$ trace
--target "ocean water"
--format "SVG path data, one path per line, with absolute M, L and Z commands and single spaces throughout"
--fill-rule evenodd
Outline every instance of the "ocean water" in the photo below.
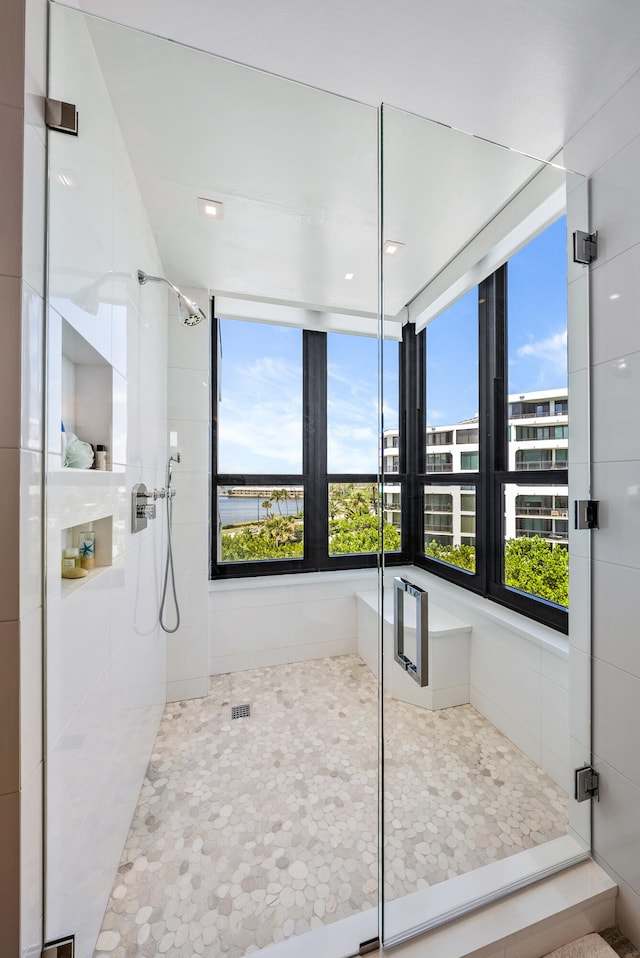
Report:
M 221 525 L 225 525 L 267 518 L 267 511 L 260 506 L 266 500 L 262 498 L 218 496 L 218 509 Z M 297 505 L 295 499 L 289 499 L 279 502 L 272 501 L 271 513 L 276 516 L 281 515 L 294 515 L 303 509 L 303 499 L 300 494 Z

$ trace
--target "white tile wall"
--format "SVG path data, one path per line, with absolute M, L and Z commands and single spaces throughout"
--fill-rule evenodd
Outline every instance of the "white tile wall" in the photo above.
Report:
M 52 208 L 50 223 L 52 311 L 48 355 L 50 369 L 47 539 L 48 543 L 47 674 L 48 723 L 47 894 L 47 940 L 76 931 L 79 958 L 90 957 L 153 744 L 166 695 L 166 640 L 158 625 L 161 549 L 165 533 L 160 519 L 135 537 L 130 530 L 130 488 L 139 480 L 152 488 L 163 485 L 166 456 L 166 294 L 157 287 L 140 288 L 135 278 L 138 267 L 158 274 L 161 265 L 86 28 L 78 15 L 56 4 L 51 10 L 53 36 L 52 95 L 76 101 L 83 117 L 80 137 L 51 136 Z M 91 473 L 61 469 L 59 431 L 62 397 L 60 316 L 77 329 L 108 365 L 76 367 L 76 386 L 85 396 L 73 415 L 93 440 L 108 445 L 107 463 L 114 471 Z M 112 538 L 99 547 L 110 567 L 70 591 L 60 587 L 61 530 L 111 516 Z M 64 169 L 74 185 L 65 188 L 55 174 Z M 130 279 L 113 277 L 114 270 L 129 274 Z M 107 534 L 103 526 L 96 525 L 98 537 Z
M 42 724 L 40 717 L 42 701 L 42 611 L 39 607 L 22 619 L 20 641 L 20 712 L 21 734 L 20 779 L 22 785 L 29 780 L 42 762 L 43 751 Z
M 591 267 L 591 344 L 593 475 L 593 496 L 601 502 L 601 528 L 593 534 L 592 591 L 593 662 L 579 656 L 574 667 L 583 672 L 592 664 L 594 689 L 593 712 L 594 765 L 602 772 L 601 801 L 593 805 L 593 847 L 597 858 L 620 885 L 617 918 L 622 930 L 640 943 L 640 889 L 635 848 L 640 810 L 640 769 L 633 729 L 638 727 L 638 693 L 640 689 L 640 659 L 637 653 L 637 603 L 640 563 L 637 546 L 640 529 L 640 447 L 632 411 L 640 402 L 640 338 L 637 317 L 640 248 L 634 223 L 640 210 L 640 179 L 637 172 L 640 155 L 640 117 L 635 105 L 640 87 L 639 71 L 592 117 L 565 147 L 566 163 L 590 175 L 591 229 L 597 229 L 600 241 L 599 258 Z M 576 757 L 587 749 L 576 745 Z
M 28 779 L 24 781 L 22 788 L 21 816 L 22 824 L 20 839 L 21 868 L 20 901 L 21 954 L 33 958 L 41 953 L 43 902 L 42 877 L 43 869 L 43 828 L 42 805 L 43 783 L 43 764 L 39 763 Z
M 208 592 L 210 417 L 209 367 L 209 320 L 193 327 L 186 327 L 179 321 L 176 297 L 169 295 L 168 355 L 168 414 L 167 433 L 171 452 L 180 451 L 182 461 L 172 467 L 176 494 L 173 504 L 174 560 L 181 624 L 177 633 L 170 637 L 167 667 L 167 694 L 169 700 L 206 694 L 209 674 L 209 609 Z M 207 312 L 209 295 L 207 290 L 186 287 L 182 290 Z M 171 610 L 168 616 L 169 625 L 175 621 Z M 236 641 L 232 651 L 239 649 Z
M 209 596 L 209 658 L 211 675 L 355 652 L 357 648 L 356 592 L 376 589 L 376 572 L 316 573 L 287 577 L 267 577 L 263 579 L 219 581 L 212 586 Z M 280 579 L 286 580 L 286 584 L 279 584 Z

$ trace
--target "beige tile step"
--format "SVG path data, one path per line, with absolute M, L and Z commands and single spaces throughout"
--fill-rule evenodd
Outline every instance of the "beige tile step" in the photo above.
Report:
M 618 888 L 605 872 L 591 860 L 587 860 L 448 924 L 420 936 L 393 949 L 394 958 L 511 958 L 541 958 L 556 949 L 583 936 L 606 929 L 615 923 L 615 901 Z
M 545 958 L 618 958 L 617 954 L 604 940 L 600 935 L 594 933 L 582 937 L 574 941 L 564 945 L 548 954 Z

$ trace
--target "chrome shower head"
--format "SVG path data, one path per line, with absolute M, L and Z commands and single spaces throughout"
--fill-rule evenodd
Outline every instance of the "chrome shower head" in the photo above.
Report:
M 137 276 L 139 284 L 143 285 L 148 282 L 156 282 L 165 283 L 176 293 L 178 300 L 179 315 L 182 323 L 187 326 L 193 326 L 198 324 L 207 317 L 201 308 L 192 300 L 185 296 L 179 288 L 163 277 L 147 275 L 144 271 L 138 270 Z
M 193 326 L 199 324 L 205 317 L 202 311 L 195 302 L 186 297 L 184 294 L 178 293 L 178 302 L 180 318 L 184 326 Z

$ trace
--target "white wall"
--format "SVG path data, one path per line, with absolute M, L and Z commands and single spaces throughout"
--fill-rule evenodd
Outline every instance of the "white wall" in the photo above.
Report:
M 386 576 L 403 575 L 429 591 L 430 601 L 472 626 L 470 646 L 470 701 L 479 711 L 565 790 L 572 791 L 569 773 L 568 669 L 569 647 L 566 637 L 527 618 L 471 593 L 415 567 L 387 570 Z
M 170 453 L 180 452 L 181 462 L 173 465 L 173 483 L 176 493 L 173 503 L 173 544 L 176 585 L 181 621 L 178 631 L 167 636 L 167 701 L 207 695 L 209 680 L 208 635 L 209 502 L 210 428 L 210 338 L 209 319 L 191 327 L 183 326 L 179 318 L 177 299 L 170 295 L 168 370 L 168 441 Z M 183 293 L 200 305 L 207 316 L 209 311 L 208 291 L 184 287 Z M 172 628 L 175 624 L 174 605 L 170 600 L 165 621 Z
M 212 581 L 210 588 L 209 662 L 212 674 L 217 674 L 357 652 L 357 625 L 355 592 L 376 589 L 376 570 L 350 570 L 342 572 L 328 572 Z
M 167 296 L 165 286 L 137 284 L 137 268 L 156 275 L 163 269 L 85 24 L 77 14 L 55 5 L 52 9 L 51 95 L 77 104 L 81 124 L 78 138 L 50 133 L 50 259 L 48 367 L 47 574 L 47 810 L 46 939 L 75 933 L 77 958 L 91 957 L 165 702 L 166 643 L 157 621 L 163 527 L 159 518 L 138 535 L 131 532 L 130 504 L 132 484 L 142 481 L 150 488 L 163 486 L 166 456 Z M 107 442 L 110 472 L 63 469 L 61 461 L 62 368 L 64 350 L 70 351 L 77 365 L 75 407 L 76 431 L 92 442 Z M 64 530 L 94 521 L 97 551 L 107 565 L 90 579 L 74 585 L 60 579 L 60 559 Z
M 640 115 L 637 107 L 640 97 L 640 73 L 636 73 L 570 140 L 565 151 L 566 164 L 590 175 L 591 228 L 599 230 L 599 257 L 591 268 L 591 350 L 593 497 L 601 501 L 601 526 L 592 538 L 593 678 L 593 734 L 594 764 L 601 774 L 600 802 L 593 805 L 593 845 L 596 858 L 620 885 L 617 915 L 621 929 L 635 941 L 640 943 L 640 764 L 636 730 L 640 727 L 640 656 L 638 640 L 638 596 L 640 592 L 640 432 L 637 427 L 637 411 L 640 405 L 640 324 L 637 317 L 640 298 L 640 248 L 637 225 L 640 212 Z

